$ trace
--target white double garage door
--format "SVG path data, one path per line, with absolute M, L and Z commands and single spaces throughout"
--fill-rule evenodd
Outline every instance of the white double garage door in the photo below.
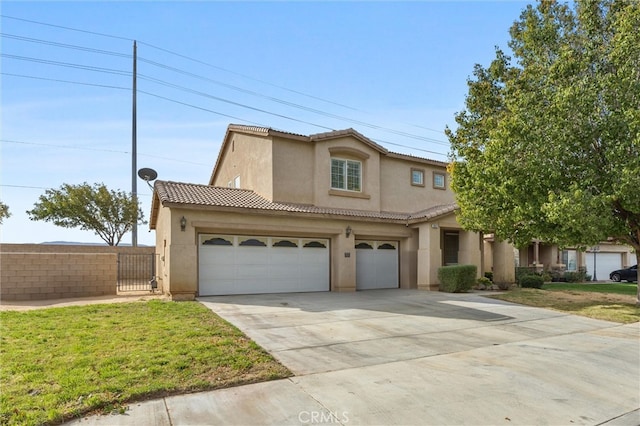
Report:
M 592 251 L 585 254 L 587 274 L 593 276 L 595 271 L 597 280 L 609 280 L 609 274 L 613 271 L 622 268 L 622 253 L 600 252 L 596 253 L 595 260 Z
M 199 296 L 222 295 L 330 291 L 330 240 L 320 238 L 301 238 L 202 234 L 199 238 Z M 398 287 L 398 243 L 391 241 L 356 241 L 356 278 L 358 290 Z

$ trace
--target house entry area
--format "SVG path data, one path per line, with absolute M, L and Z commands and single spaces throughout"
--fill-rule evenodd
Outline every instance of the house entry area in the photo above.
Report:
M 330 252 L 328 239 L 252 236 L 201 234 L 199 238 L 199 296 L 224 295 L 330 291 Z
M 442 245 L 442 256 L 443 254 L 442 264 L 445 266 L 457 265 L 459 261 L 458 259 L 459 251 L 459 232 L 457 231 L 444 230 L 441 237 Z
M 399 288 L 399 245 L 398 241 L 388 241 L 356 240 L 355 244 L 356 254 L 356 290 Z

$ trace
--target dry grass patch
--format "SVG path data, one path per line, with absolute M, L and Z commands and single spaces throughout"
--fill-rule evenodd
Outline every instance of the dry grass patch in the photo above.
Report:
M 554 290 L 515 288 L 507 292 L 501 294 L 486 296 L 498 299 L 530 306 L 541 307 L 592 318 L 622 323 L 640 322 L 640 308 L 635 305 L 636 297 L 632 295 L 572 290 Z
M 134 401 L 174 394 L 214 389 L 286 377 L 292 374 L 237 329 L 197 302 L 157 301 L 123 303 L 44 309 L 25 312 L 0 312 L 0 379 L 2 386 L 0 397 L 0 424 L 53 424 L 94 411 L 126 411 L 126 404 Z

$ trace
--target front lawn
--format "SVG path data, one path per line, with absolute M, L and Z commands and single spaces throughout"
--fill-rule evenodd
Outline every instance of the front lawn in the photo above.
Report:
M 125 411 L 128 402 L 180 393 L 207 390 L 287 377 L 290 372 L 234 327 L 197 302 L 172 302 L 155 300 L 147 302 L 121 303 L 44 309 L 25 312 L 0 312 L 0 381 L 2 385 L 0 396 L 0 424 L 53 424 L 94 411 Z
M 543 285 L 543 289 L 555 291 L 561 290 L 566 291 L 589 292 L 611 293 L 624 295 L 635 296 L 637 292 L 637 284 L 633 283 L 556 283 L 547 283 Z
M 552 309 L 572 314 L 621 323 L 631 323 L 640 321 L 640 308 L 635 305 L 637 288 L 635 284 L 575 284 L 553 283 L 544 285 L 543 289 L 521 288 L 514 288 L 504 293 L 487 296 L 493 298 L 526 305 Z

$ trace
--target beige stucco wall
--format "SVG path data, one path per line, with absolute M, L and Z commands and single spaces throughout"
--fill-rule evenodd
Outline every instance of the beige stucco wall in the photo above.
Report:
M 218 169 L 213 182 L 214 186 L 227 187 L 229 182 L 234 180 L 236 176 L 240 176 L 240 187 L 244 189 L 250 189 L 268 199 L 273 201 L 273 185 L 272 142 L 271 138 L 254 135 L 248 135 L 240 133 L 231 133 L 229 143 L 225 144 L 221 160 L 218 165 Z
M 356 286 L 356 251 L 354 247 L 356 239 L 366 239 L 391 240 L 400 242 L 399 260 L 400 288 L 418 288 L 438 290 L 437 270 L 442 264 L 442 256 L 440 236 L 443 229 L 455 229 L 460 231 L 460 262 L 478 264 L 480 273 L 481 253 L 479 236 L 474 233 L 466 233 L 460 229 L 453 214 L 431 223 L 408 226 L 403 223 L 391 223 L 360 221 L 356 219 L 341 219 L 321 216 L 301 217 L 289 214 L 265 214 L 261 212 L 216 211 L 201 209 L 160 208 L 157 231 L 158 275 L 159 287 L 175 299 L 191 299 L 198 295 L 198 234 L 203 233 L 221 233 L 225 234 L 328 238 L 330 242 L 331 261 L 330 266 L 330 290 L 335 291 L 354 291 Z M 187 219 L 186 231 L 181 231 L 179 222 L 182 215 Z M 353 231 L 350 237 L 346 237 L 345 231 L 348 225 Z
M 396 212 L 417 212 L 432 206 L 447 204 L 455 202 L 454 194 L 449 187 L 449 181 L 445 167 L 438 167 L 422 163 L 381 156 L 380 171 L 381 210 Z M 415 186 L 411 184 L 411 173 L 412 167 L 424 171 L 425 186 Z M 433 184 L 433 171 L 445 173 L 446 179 L 446 190 L 434 189 Z
M 348 136 L 312 141 L 232 132 L 228 137 L 212 183 L 217 186 L 225 186 L 239 174 L 242 189 L 250 189 L 270 200 L 306 204 L 338 209 L 411 213 L 454 202 L 454 195 L 450 189 L 447 175 L 447 190 L 433 189 L 433 171 L 446 172 L 445 167 L 385 155 L 375 148 L 353 136 Z M 442 265 L 441 232 L 446 228 L 460 231 L 460 262 L 477 264 L 479 276 L 482 271 L 482 244 L 478 234 L 462 232 L 453 213 L 433 222 L 410 226 L 405 223 L 389 223 L 322 216 L 302 216 L 281 212 L 269 212 L 241 209 L 222 211 L 200 208 L 185 209 L 164 207 L 159 210 L 157 223 L 158 285 L 175 299 L 195 297 L 198 286 L 198 234 L 203 233 L 330 238 L 331 262 L 330 281 L 331 291 L 354 291 L 356 286 L 356 267 L 355 238 L 400 241 L 400 287 L 437 289 L 437 268 Z M 331 157 L 357 160 L 362 163 L 362 192 L 331 190 Z M 411 186 L 411 168 L 424 170 L 425 186 Z M 187 220 L 186 230 L 181 232 L 179 223 L 183 215 Z M 352 235 L 347 238 L 344 231 L 348 225 L 353 229 Z
M 305 204 L 313 204 L 320 207 L 409 213 L 423 210 L 433 206 L 451 203 L 455 201 L 453 192 L 449 189 L 449 180 L 447 175 L 446 190 L 433 188 L 433 171 L 446 173 L 445 167 L 383 155 L 379 151 L 351 136 L 313 142 L 296 140 L 274 136 L 263 136 L 231 132 L 219 162 L 213 185 L 226 187 L 236 176 L 240 176 L 241 188 L 252 190 L 269 200 Z M 362 165 L 362 192 L 332 190 L 330 186 L 331 156 L 360 161 Z M 411 168 L 424 170 L 425 186 L 411 186 Z
M 498 240 L 492 242 L 492 250 L 493 268 L 493 282 L 497 284 L 511 284 L 515 282 L 515 255 L 514 246 L 504 241 L 496 241 Z
M 439 290 L 438 270 L 443 264 L 442 239 L 443 232 L 448 230 L 459 232 L 458 264 L 472 264 L 477 266 L 477 277 L 482 276 L 484 269 L 482 264 L 484 247 L 482 239 L 479 233 L 463 231 L 457 222 L 453 213 L 436 220 L 420 224 L 416 226 L 419 231 L 419 244 L 417 252 L 417 287 L 426 290 Z
M 314 200 L 314 187 L 313 183 L 315 163 L 314 165 L 314 148 L 313 143 L 274 137 L 273 152 L 273 201 L 287 202 L 303 204 L 312 204 Z
M 194 228 L 190 224 L 194 216 L 191 210 L 175 208 L 171 209 L 162 207 L 159 212 L 156 230 L 156 251 L 159 260 L 157 264 L 158 276 L 158 288 L 171 295 L 174 300 L 193 300 L 194 293 L 193 289 L 194 275 L 197 280 L 197 253 L 196 238 L 192 232 L 186 232 Z M 181 230 L 180 221 L 183 216 L 187 221 L 186 231 Z
M 380 153 L 352 137 L 343 137 L 315 143 L 314 197 L 314 204 L 321 207 L 375 211 L 380 211 Z M 332 156 L 349 160 L 357 160 L 362 162 L 362 191 L 358 192 L 334 190 L 331 189 L 331 160 Z M 358 155 L 348 150 L 350 149 L 362 152 L 367 158 Z M 346 147 L 344 151 L 339 150 Z

